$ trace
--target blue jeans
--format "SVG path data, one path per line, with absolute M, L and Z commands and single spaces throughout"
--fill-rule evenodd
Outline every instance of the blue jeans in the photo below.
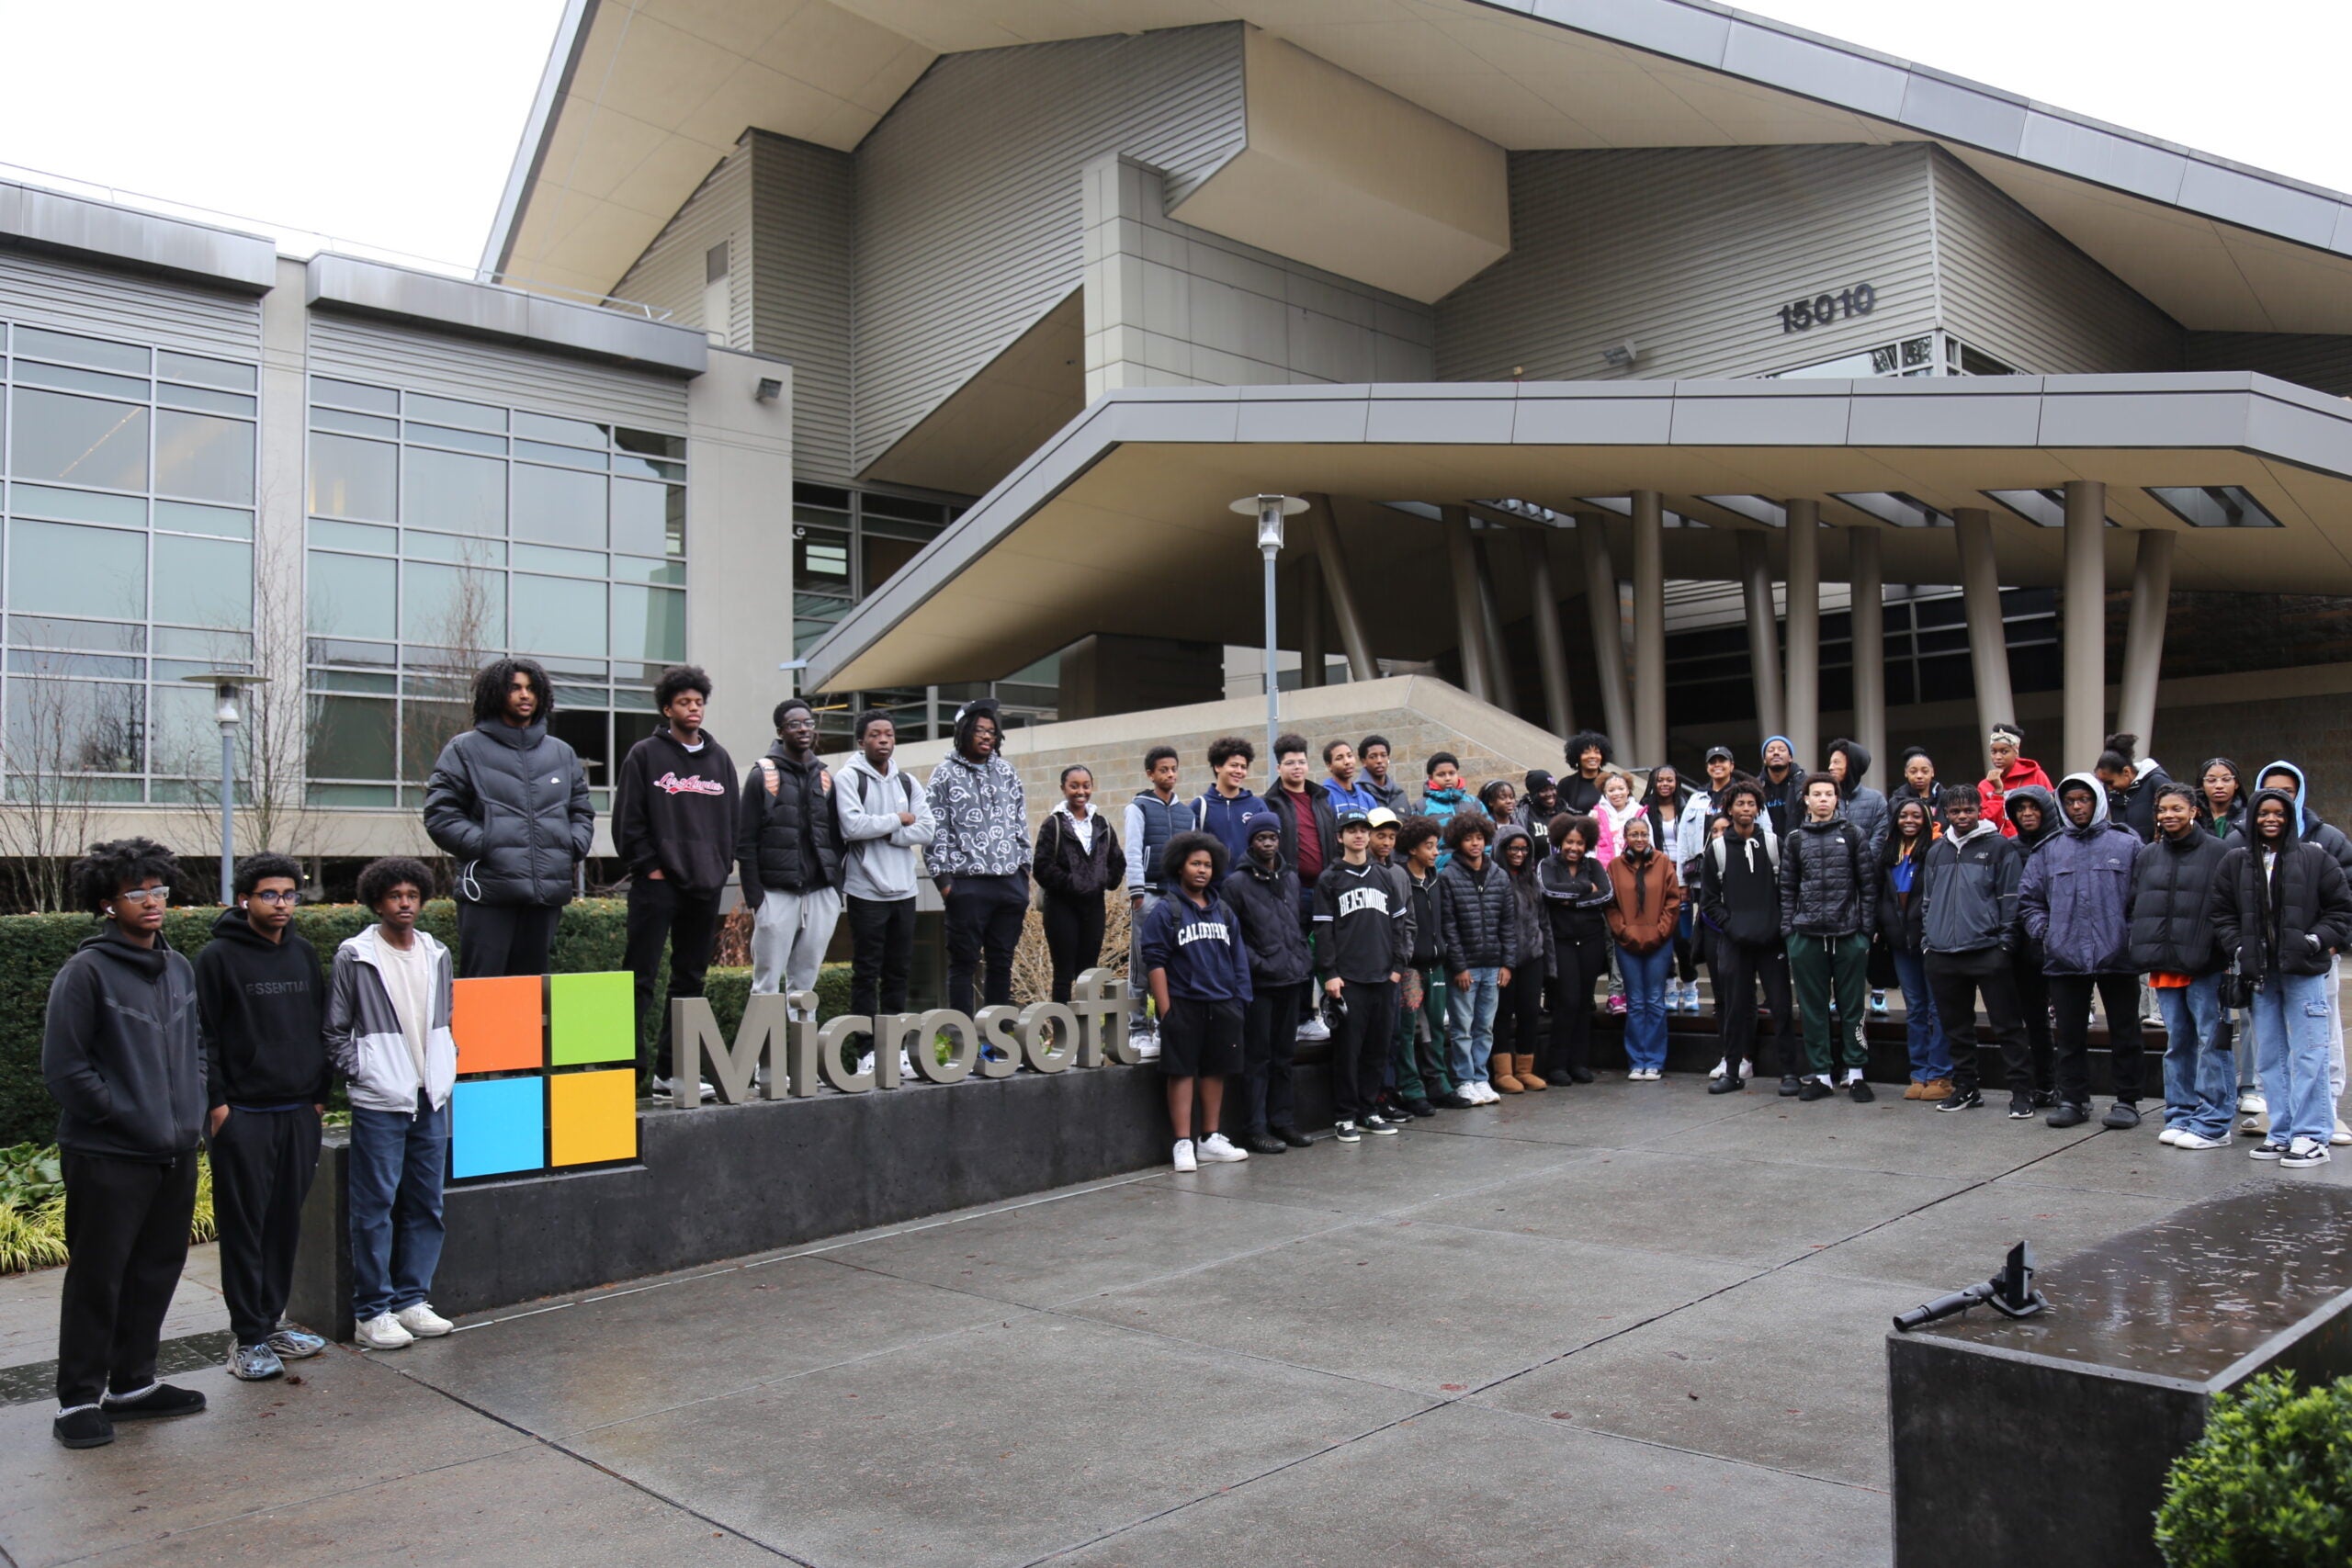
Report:
M 2232 1052 L 2222 1045 L 2220 1036 L 2219 975 L 2196 978 L 2186 987 L 2154 987 L 2154 993 L 2168 1035 L 2163 1067 L 2166 1125 L 2211 1139 L 2227 1138 L 2234 1111 L 2237 1076 Z
M 353 1108 L 348 1163 L 348 1198 L 355 1321 L 363 1322 L 390 1311 L 395 1313 L 426 1301 L 444 1240 L 443 1186 L 450 1137 L 450 1107 L 432 1110 L 421 1090 L 416 1114 Z
M 1674 954 L 1671 942 L 1648 953 L 1638 953 L 1620 944 L 1618 953 L 1628 1001 L 1624 1040 L 1631 1066 L 1649 1070 L 1662 1069 L 1666 1062 L 1668 1039 L 1664 987 L 1673 970 Z
M 1905 1003 L 1907 1043 L 1913 1082 L 1921 1084 L 1951 1078 L 1954 1071 L 1950 1050 L 1928 981 L 1924 955 L 1898 951 L 1892 953 L 1900 988 Z
M 2327 974 L 2316 976 L 2272 975 L 2259 984 L 2247 1015 L 2256 1041 L 2258 1076 L 2270 1119 L 2271 1137 L 2284 1143 L 2300 1137 L 2327 1144 L 2333 1131 L 2334 1117 L 2330 1091 L 2330 1044 L 2335 1000 Z
M 1447 1000 L 1452 1072 L 1457 1083 L 1487 1082 L 1487 1064 L 1493 1049 L 1493 1027 L 1499 998 L 1499 970 L 1495 967 L 1469 969 L 1470 985 L 1453 987 Z

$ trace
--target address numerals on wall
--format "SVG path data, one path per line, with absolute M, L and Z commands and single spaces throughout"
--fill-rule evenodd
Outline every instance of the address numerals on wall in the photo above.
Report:
M 1779 306 L 1778 314 L 1783 333 L 1804 332 L 1842 319 L 1871 314 L 1875 305 L 1875 288 L 1866 282 L 1834 293 L 1824 292 L 1810 299 L 1799 299 Z

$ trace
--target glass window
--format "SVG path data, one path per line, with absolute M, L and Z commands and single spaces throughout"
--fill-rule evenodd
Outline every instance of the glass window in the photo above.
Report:
M 506 412 L 500 408 L 438 398 L 413 392 L 407 395 L 406 412 L 409 419 L 502 434 L 507 429 Z
M 391 389 L 321 378 L 312 378 L 311 394 L 314 400 L 388 415 L 397 415 L 399 412 L 398 394 Z
M 392 528 L 312 519 L 309 525 L 309 539 L 313 546 L 391 555 L 397 553 L 398 533 Z
M 513 468 L 514 533 L 517 537 L 601 550 L 606 543 L 606 480 L 601 476 L 516 463 Z
M 40 613 L 130 621 L 146 620 L 146 535 L 123 531 L 20 521 L 8 525 L 8 584 L 10 607 Z
M 135 657 L 70 653 L 51 650 L 10 650 L 6 666 L 11 672 L 62 676 L 76 675 L 137 679 L 145 675 L 148 660 Z
M 16 328 L 15 345 L 17 355 L 58 360 L 145 377 L 149 369 L 149 352 L 144 347 L 22 326 Z
M 607 468 L 607 455 L 600 451 L 593 452 L 517 439 L 514 448 L 515 457 L 577 468 L 602 471 Z
M 612 484 L 613 548 L 637 554 L 683 556 L 685 521 L 684 491 L 681 488 L 616 478 Z
M 15 394 L 10 469 L 17 478 L 128 490 L 146 490 L 149 411 L 143 407 L 18 388 Z
M 508 445 L 503 435 L 411 423 L 404 428 L 408 441 L 499 456 L 504 456 Z
M 670 460 L 683 460 L 685 456 L 685 442 L 682 436 L 620 428 L 615 430 L 615 444 L 621 451 Z
M 218 391 L 209 389 L 171 386 L 167 384 L 158 388 L 157 400 L 164 403 L 240 416 L 249 419 L 255 417 L 258 400 L 253 396 Z
M 558 548 L 516 543 L 512 548 L 513 564 L 519 569 L 574 577 L 605 578 L 607 574 L 607 557 L 602 553 Z
M 863 592 L 870 593 L 877 590 L 917 555 L 924 546 L 915 541 L 879 537 L 869 532 L 864 537 Z
M 2193 527 L 2278 527 L 2278 523 L 2251 492 L 2242 487 L 2233 485 L 2200 487 L 2152 487 L 2148 493 Z
M 359 638 L 390 638 L 395 635 L 396 567 L 390 560 L 312 551 L 308 555 L 308 626 L 311 635 Z
M 681 561 L 615 555 L 612 558 L 612 576 L 616 580 L 670 586 L 684 586 L 685 581 L 685 567 Z
M 513 579 L 513 636 L 515 648 L 553 654 L 602 655 L 606 651 L 606 589 L 604 582 L 517 574 Z
M 147 647 L 146 630 L 142 626 L 56 619 L 17 614 L 8 616 L 8 643 L 14 647 L 85 649 L 105 652 L 140 652 Z
M 146 379 L 18 360 L 15 376 L 19 384 L 33 384 L 101 395 L 147 400 L 152 389 Z
M 253 535 L 253 514 L 249 512 L 186 502 L 164 501 L 155 502 L 153 509 L 154 525 L 156 528 L 250 539 Z
M 396 520 L 395 463 L 398 448 L 388 444 L 323 434 L 311 437 L 310 509 L 316 513 L 387 522 Z
M 237 392 L 251 393 L 256 391 L 257 375 L 256 367 L 162 350 L 158 350 L 156 365 L 156 375 L 171 379 L 197 383 Z
M 393 703 L 345 695 L 313 695 L 310 700 L 311 717 L 307 765 L 311 775 L 329 778 L 391 779 L 397 770 L 395 709 Z
M 253 656 L 253 640 L 249 633 L 229 633 L 217 630 L 190 630 L 158 626 L 153 637 L 153 651 L 161 656 L 206 660 L 216 667 L 224 661 L 234 663 L 249 663 Z
M 463 650 L 487 650 L 507 647 L 504 572 L 410 561 L 401 565 L 402 599 L 400 631 L 403 640 Z
M 254 614 L 253 551 L 249 544 L 171 535 L 157 535 L 153 540 L 154 584 L 153 617 L 158 621 L 236 629 L 252 627 Z
M 410 558 L 442 560 L 478 568 L 504 566 L 507 548 L 503 541 L 470 536 L 445 535 L 411 529 L 403 531 L 403 554 Z
M 212 691 L 202 687 L 158 681 L 151 692 L 149 751 L 152 768 L 159 774 L 189 776 L 217 781 L 220 771 L 220 739 Z
M 503 535 L 506 532 L 506 464 L 497 460 L 413 447 L 402 450 L 402 476 L 405 493 L 401 514 L 403 523 L 450 532 Z
M 145 686 L 53 679 L 18 678 L 6 682 L 6 735 L 12 772 L 42 773 L 131 773 L 141 768 Z
M 797 590 L 847 594 L 852 592 L 848 532 L 796 524 L 793 529 L 793 583 Z
M 518 411 L 514 414 L 512 429 L 515 436 L 565 446 L 586 447 L 601 453 L 610 446 L 609 433 L 606 427 L 589 423 Z
M 311 414 L 311 423 L 316 429 L 335 431 L 388 440 L 396 440 L 401 433 L 398 422 L 391 419 L 314 406 Z
M 251 504 L 254 499 L 254 426 L 252 423 L 164 409 L 156 413 L 156 491 L 198 499 L 237 504 Z
M 673 590 L 617 584 L 611 589 L 612 652 L 616 658 L 673 661 L 684 659 L 684 593 Z
M 10 509 L 17 514 L 103 523 L 130 527 L 144 527 L 147 520 L 147 502 L 137 497 L 57 489 L 19 483 L 13 488 Z

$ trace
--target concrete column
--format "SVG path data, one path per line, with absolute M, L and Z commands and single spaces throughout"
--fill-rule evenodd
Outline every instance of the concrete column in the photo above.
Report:
M 2008 669 L 1990 513 L 1985 509 L 1961 508 L 1953 513 L 1961 562 L 1961 575 L 1978 713 L 1978 739 L 1981 743 L 1996 723 L 2016 723 L 2016 712 Z
M 1786 729 L 1798 765 L 1811 772 L 1821 767 L 1819 719 L 1819 660 L 1820 657 L 1819 560 L 1820 540 L 1819 502 L 1812 500 L 1793 500 L 1785 505 L 1789 551 L 1787 576 Z
M 1854 711 L 1852 737 L 1872 754 L 1882 789 L 1894 773 L 1887 748 L 1885 705 L 1885 667 L 1883 625 L 1883 533 L 1877 525 L 1849 530 L 1852 674 Z
M 1530 529 L 1521 532 L 1521 569 L 1529 586 L 1533 605 L 1532 618 L 1547 726 L 1563 739 L 1575 729 L 1575 723 L 1568 682 L 1566 659 L 1556 593 L 1549 565 L 1549 536 L 1546 530 Z
M 2062 602 L 2063 765 L 2068 772 L 2088 769 L 2097 759 L 2104 736 L 2104 568 L 2105 487 L 2100 481 L 2069 480 L 2064 485 L 2064 593 Z
M 1447 546 L 1457 629 L 1458 649 L 1464 686 L 1471 695 L 1482 701 L 1492 701 L 1487 662 L 1487 645 L 1480 615 L 1476 558 L 1466 508 L 1447 505 L 1441 509 Z
M 1476 530 L 1472 536 L 1478 601 L 1487 653 L 1488 679 L 1494 704 L 1509 711 L 1517 712 L 1516 694 L 1508 649 L 1504 637 L 1498 596 L 1493 574 L 1492 547 L 1497 534 L 1492 530 Z
M 1662 500 L 1657 491 L 1638 491 L 1632 493 L 1634 547 L 1634 760 L 1647 766 L 1664 760 L 1667 743 L 1667 715 Z
M 1330 501 L 1328 494 L 1310 494 L 1307 517 L 1330 608 L 1353 681 L 1363 682 L 1376 678 L 1377 670 L 1363 619 L 1352 586 L 1349 565 Z
M 1300 641 L 1302 663 L 1300 687 L 1321 687 L 1327 681 L 1326 592 L 1323 568 L 1317 554 L 1310 554 L 1301 561 L 1300 588 Z
M 2162 529 L 2147 529 L 2138 534 L 2132 595 L 2124 646 L 2117 728 L 2141 737 L 2143 757 L 2150 753 L 2177 535 Z
M 1602 691 L 1605 728 L 1621 749 L 1632 743 L 1632 722 L 1628 707 L 1625 661 L 1617 580 L 1611 558 L 1604 520 L 1589 514 L 1577 517 L 1575 530 L 1582 554 L 1599 682 Z
M 1785 720 L 1779 648 L 1778 619 L 1772 590 L 1767 535 L 1759 531 L 1742 530 L 1737 540 L 1745 613 L 1747 617 L 1756 712 L 1761 734 L 1782 733 Z

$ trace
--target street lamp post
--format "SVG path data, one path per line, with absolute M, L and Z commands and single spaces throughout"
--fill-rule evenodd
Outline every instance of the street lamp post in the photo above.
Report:
M 1274 748 L 1279 728 L 1276 659 L 1276 561 L 1284 541 L 1284 518 L 1306 512 L 1308 503 L 1301 497 L 1262 493 L 1235 501 L 1228 505 L 1231 512 L 1257 519 L 1257 543 L 1263 556 L 1263 604 L 1265 627 L 1264 676 L 1267 710 L 1266 761 L 1271 771 L 1274 763 Z
M 242 671 L 214 671 L 179 677 L 183 682 L 212 687 L 216 703 L 215 718 L 220 732 L 221 756 L 220 792 L 221 828 L 220 866 L 220 902 L 226 908 L 233 903 L 234 863 L 234 736 L 241 720 L 238 704 L 241 688 L 268 684 L 268 677 Z

